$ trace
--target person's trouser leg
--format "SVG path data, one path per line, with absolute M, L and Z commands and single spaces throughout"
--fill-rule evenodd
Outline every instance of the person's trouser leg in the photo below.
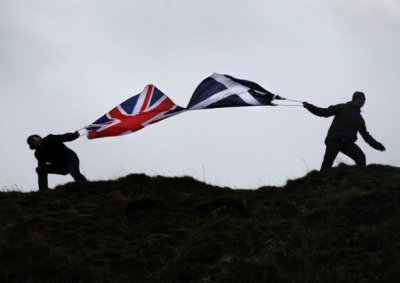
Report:
M 63 175 L 68 174 L 63 169 L 53 165 L 49 164 L 45 164 L 43 165 L 39 165 L 36 170 L 36 171 L 38 174 L 38 179 L 39 191 L 48 189 L 48 174 L 59 174 Z
M 320 170 L 322 171 L 328 168 L 331 168 L 334 162 L 334 161 L 338 154 L 340 150 L 340 149 L 339 145 L 332 143 L 326 143 L 326 148 L 324 158 Z
M 75 160 L 75 161 L 70 162 L 67 167 L 69 174 L 73 177 L 75 181 L 85 181 L 87 180 L 83 174 L 81 174 L 79 167 L 79 160 Z
M 36 170 L 38 174 L 38 180 L 39 190 L 44 190 L 48 189 L 48 174 L 57 174 L 64 175 L 71 174 L 75 181 L 85 181 L 87 180 L 83 174 L 81 174 L 79 167 L 79 160 L 74 160 L 66 165 L 60 166 L 61 165 L 46 164 L 38 166 Z
M 361 149 L 354 143 L 347 143 L 342 147 L 340 151 L 355 161 L 356 165 L 362 166 L 366 166 L 366 159 L 365 155 Z
M 39 191 L 45 190 L 48 189 L 48 176 L 47 178 L 48 173 L 42 167 L 46 166 L 44 165 L 40 166 L 36 169 L 36 170 L 38 174 L 38 181 Z

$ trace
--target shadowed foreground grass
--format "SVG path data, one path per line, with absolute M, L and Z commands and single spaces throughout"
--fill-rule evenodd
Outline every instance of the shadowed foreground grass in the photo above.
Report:
M 235 190 L 210 186 L 188 177 L 179 178 L 151 177 L 143 175 L 129 175 L 115 181 L 71 183 L 43 193 L 0 192 L 0 282 L 227 282 L 333 282 L 398 282 L 400 275 L 400 168 L 370 164 L 367 168 L 342 166 L 323 172 L 312 172 L 303 178 L 289 181 L 285 187 L 263 187 L 257 190 Z

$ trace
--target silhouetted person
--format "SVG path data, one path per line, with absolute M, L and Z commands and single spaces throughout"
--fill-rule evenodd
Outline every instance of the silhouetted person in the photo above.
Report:
M 76 153 L 63 144 L 65 143 L 79 138 L 80 134 L 76 132 L 74 133 L 68 133 L 61 135 L 53 135 L 51 134 L 43 138 L 38 135 L 32 135 L 28 137 L 27 142 L 29 145 L 30 149 L 35 150 L 35 156 L 38 161 L 38 166 L 36 169 L 38 176 L 39 191 L 48 189 L 48 174 L 56 174 L 65 175 L 69 174 L 73 177 L 75 181 L 85 181 L 86 179 L 81 173 L 79 169 L 79 159 Z
M 334 105 L 327 108 L 320 108 L 306 102 L 303 102 L 303 106 L 309 111 L 317 116 L 326 117 L 335 116 L 329 129 L 325 140 L 326 148 L 321 170 L 332 167 L 334 161 L 339 152 L 341 152 L 353 159 L 357 165 L 364 166 L 366 165 L 366 158 L 363 152 L 355 143 L 357 139 L 357 133 L 359 132 L 365 141 L 372 147 L 377 150 L 384 151 L 386 150 L 384 146 L 370 135 L 366 128 L 365 122 L 360 113 L 361 109 L 365 102 L 365 96 L 363 92 L 356 91 L 353 95 L 352 101 L 342 104 Z

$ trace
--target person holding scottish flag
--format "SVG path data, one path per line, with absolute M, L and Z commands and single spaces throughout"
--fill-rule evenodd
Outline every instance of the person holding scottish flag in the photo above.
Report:
M 365 166 L 366 164 L 366 158 L 364 153 L 356 143 L 357 138 L 357 134 L 360 133 L 363 139 L 372 147 L 377 150 L 386 151 L 386 147 L 372 137 L 367 130 L 364 119 L 361 114 L 361 108 L 364 106 L 366 98 L 364 93 L 359 91 L 355 91 L 350 102 L 330 106 L 327 108 L 321 108 L 313 105 L 307 102 L 303 102 L 303 106 L 310 112 L 315 115 L 322 117 L 328 117 L 335 116 L 329 129 L 325 140 L 326 148 L 325 153 L 321 167 L 321 171 L 328 168 L 332 167 L 334 161 L 339 152 L 341 152 L 355 161 L 356 165 Z

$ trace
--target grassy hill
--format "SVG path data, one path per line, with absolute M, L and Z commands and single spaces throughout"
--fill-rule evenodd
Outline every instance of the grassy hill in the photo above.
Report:
M 400 168 L 372 164 L 365 168 L 342 166 L 323 172 L 311 172 L 305 177 L 290 181 L 283 187 L 263 187 L 257 190 L 236 190 L 211 186 L 187 177 L 180 178 L 150 177 L 143 175 L 130 175 L 114 181 L 71 183 L 43 193 L 0 192 L 0 282 L 197 282 L 201 283 L 216 282 L 328 282 L 399 282 L 400 274 Z

